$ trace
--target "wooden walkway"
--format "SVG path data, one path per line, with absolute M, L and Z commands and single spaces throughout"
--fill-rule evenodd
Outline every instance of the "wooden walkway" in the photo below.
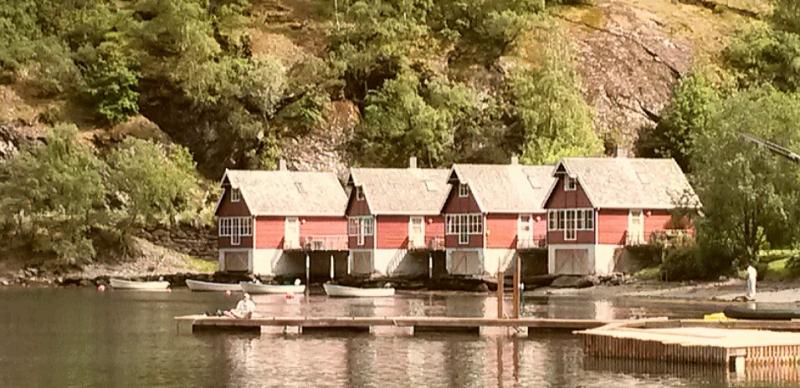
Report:
M 250 331 L 268 333 L 304 333 L 324 331 L 332 332 L 343 331 L 358 331 L 376 333 L 412 334 L 426 332 L 459 332 L 479 334 L 495 334 L 526 335 L 529 329 L 574 331 L 600 327 L 612 323 L 629 322 L 618 320 L 526 318 L 512 319 L 453 317 L 277 317 L 258 317 L 247 320 L 239 320 L 223 317 L 208 317 L 201 314 L 175 317 L 180 332 L 212 331 Z
M 617 323 L 577 332 L 582 337 L 584 354 L 590 357 L 661 361 L 666 362 L 709 364 L 724 365 L 737 371 L 744 371 L 746 365 L 754 366 L 800 364 L 800 334 L 784 331 L 754 330 L 777 326 L 796 330 L 800 329 L 800 321 L 724 321 L 720 322 L 680 320 L 676 321 Z M 743 325 L 747 328 L 729 328 Z

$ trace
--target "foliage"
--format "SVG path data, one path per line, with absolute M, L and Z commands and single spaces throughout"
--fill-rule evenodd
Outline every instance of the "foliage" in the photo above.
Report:
M 96 111 L 110 123 L 114 124 L 125 121 L 129 117 L 138 113 L 138 102 L 139 94 L 137 90 L 140 74 L 132 68 L 136 65 L 120 51 L 114 43 L 105 42 L 96 50 L 86 46 L 78 54 L 87 57 L 83 70 L 85 86 L 84 91 L 92 102 Z
M 690 171 L 692 154 L 695 150 L 695 139 L 707 132 L 711 120 L 722 99 L 720 87 L 712 81 L 707 73 L 702 70 L 692 73 L 681 81 L 676 88 L 672 102 L 662 119 L 653 130 L 644 132 L 640 137 L 637 147 L 640 155 L 654 157 L 674 158 L 684 171 Z
M 140 139 L 128 138 L 117 148 L 110 153 L 107 158 L 109 168 L 108 185 L 112 195 L 118 199 L 119 207 L 115 210 L 126 215 L 128 219 L 117 225 L 124 225 L 127 229 L 147 227 L 172 223 L 185 214 L 191 215 L 198 211 L 199 190 L 194 172 L 194 163 L 188 151 L 184 147 L 173 146 L 168 149 L 162 145 Z
M 602 153 L 602 143 L 593 130 L 593 115 L 592 110 L 580 93 L 578 76 L 571 64 L 571 58 L 563 43 L 556 39 L 548 44 L 542 65 L 538 68 L 521 70 L 512 74 L 508 82 L 510 91 L 510 99 L 513 103 L 511 113 L 516 125 L 516 133 L 511 133 L 512 138 L 521 145 L 521 161 L 530 164 L 539 164 L 552 163 L 563 157 L 596 155 Z
M 8 239 L 24 244 L 34 251 L 55 256 L 65 264 L 75 264 L 89 261 L 95 257 L 98 239 L 115 234 L 122 241 L 139 227 L 166 223 L 181 214 L 195 214 L 200 200 L 197 182 L 193 174 L 194 165 L 187 151 L 180 146 L 169 150 L 148 141 L 128 139 L 108 156 L 108 163 L 98 157 L 95 151 L 81 140 L 74 126 L 61 125 L 54 128 L 43 145 L 23 150 L 19 155 L 2 165 L 0 188 L 0 211 L 10 216 L 0 220 L 0 229 Z
M 0 181 L 0 210 L 6 215 L 0 222 L 10 229 L 11 238 L 28 243 L 35 252 L 53 254 L 71 264 L 94 255 L 90 234 L 92 227 L 102 221 L 105 210 L 105 184 L 103 178 L 104 166 L 91 149 L 77 140 L 77 129 L 73 126 L 59 126 L 53 130 L 44 146 L 27 149 L 5 164 L 0 164 L 5 181 Z
M 699 279 L 704 279 L 714 275 L 714 271 L 710 271 L 705 267 L 706 262 L 702 258 L 700 251 L 696 245 L 692 244 L 673 246 L 666 250 L 664 256 L 661 266 L 661 277 L 667 280 L 672 281 Z
M 800 214 L 800 182 L 796 164 L 742 140 L 740 133 L 752 133 L 760 137 L 777 141 L 790 148 L 797 148 L 800 143 L 800 135 L 795 126 L 800 118 L 800 97 L 766 87 L 744 91 L 724 101 L 709 123 L 709 130 L 696 138 L 696 149 L 704 151 L 694 153 L 692 168 L 695 174 L 694 186 L 703 203 L 705 216 L 697 223 L 704 247 L 716 250 L 721 259 L 729 263 L 740 257 L 744 263 L 757 260 L 758 252 L 769 244 L 776 246 L 787 246 L 797 241 L 800 231 L 794 221 Z

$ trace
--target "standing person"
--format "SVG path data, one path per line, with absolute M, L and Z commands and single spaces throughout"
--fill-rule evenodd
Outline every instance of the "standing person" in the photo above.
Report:
M 751 301 L 755 300 L 756 294 L 757 271 L 752 265 L 748 265 L 747 270 L 746 268 L 747 274 L 747 280 L 746 299 Z
M 244 293 L 243 299 L 238 302 L 236 308 L 232 310 L 225 311 L 224 315 L 231 318 L 240 319 L 251 319 L 253 314 L 256 310 L 256 306 L 249 293 Z

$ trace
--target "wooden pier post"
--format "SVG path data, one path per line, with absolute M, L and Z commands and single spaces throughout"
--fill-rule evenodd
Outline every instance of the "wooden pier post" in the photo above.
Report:
M 309 253 L 306 253 L 305 262 L 305 282 L 306 286 L 305 290 L 307 295 L 309 293 L 310 273 L 310 257 Z
M 497 275 L 497 318 L 502 319 L 504 318 L 504 276 L 505 276 L 503 271 L 498 270 Z
M 433 262 L 432 253 L 429 253 L 428 262 L 428 271 L 429 279 L 431 279 L 433 274 Z
M 330 279 L 333 280 L 335 276 L 335 259 L 333 254 L 331 254 L 330 259 Z
M 520 317 L 520 300 L 521 292 L 520 287 L 521 279 L 521 259 L 519 254 L 515 252 L 514 263 L 515 267 L 513 277 L 513 307 L 512 318 L 516 319 Z

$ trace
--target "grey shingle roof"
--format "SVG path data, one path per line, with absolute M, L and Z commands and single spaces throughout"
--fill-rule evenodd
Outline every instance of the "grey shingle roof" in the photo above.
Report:
M 347 200 L 344 190 L 334 173 L 330 172 L 267 171 L 259 170 L 227 170 L 225 175 L 233 188 L 238 188 L 253 215 L 302 216 L 344 216 Z
M 505 165 L 475 164 L 455 164 L 452 169 L 460 182 L 467 183 L 478 202 L 483 212 L 490 213 L 539 213 L 544 212 L 543 205 L 544 200 L 554 180 L 552 174 L 554 166 L 530 166 L 513 164 Z
M 560 162 L 570 176 L 576 177 L 592 203 L 597 208 L 631 208 L 654 209 L 669 209 L 687 205 L 692 207 L 699 206 L 700 202 L 683 172 L 673 159 L 621 158 L 565 158 Z
M 445 169 L 402 168 L 351 168 L 349 181 L 354 185 L 362 187 L 366 199 L 372 215 L 433 215 L 438 214 L 449 192 L 449 186 L 447 179 L 449 171 Z

